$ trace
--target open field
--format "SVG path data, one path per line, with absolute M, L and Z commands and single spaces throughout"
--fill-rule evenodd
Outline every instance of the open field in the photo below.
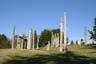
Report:
M 23 49 L 25 50 L 19 49 L 21 50 L 17 49 L 0 49 L 0 64 L 96 64 L 96 46 L 91 45 L 90 47 L 90 45 L 88 46 L 71 45 L 69 46 L 68 47 L 68 51 L 65 55 L 65 53 L 61 53 L 57 50 L 59 50 L 58 48 L 54 48 L 49 51 L 44 50 L 47 48 L 42 48 L 39 50 L 27 50 Z

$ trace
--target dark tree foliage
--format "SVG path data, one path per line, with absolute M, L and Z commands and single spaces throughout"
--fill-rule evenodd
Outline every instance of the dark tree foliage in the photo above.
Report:
M 96 41 L 96 19 L 95 17 L 94 22 L 93 31 L 88 30 L 88 31 L 91 35 L 90 39 L 94 39 L 92 40 Z
M 51 32 L 56 33 L 60 33 L 60 29 L 55 29 L 51 30 Z
M 45 46 L 49 40 L 50 42 L 51 40 L 51 31 L 46 29 L 43 31 L 42 32 L 40 38 L 39 44 L 40 48 L 41 46 Z
M 81 39 L 81 43 L 82 42 L 85 40 Z
M 74 41 L 72 39 L 70 44 L 73 45 L 74 45 Z
M 84 45 L 84 41 L 85 40 L 81 39 L 81 45 Z
M 78 40 L 76 40 L 76 45 L 78 45 Z
M 37 40 L 37 32 L 35 30 L 35 42 L 34 40 L 35 44 L 34 42 L 36 48 Z
M 44 46 L 49 42 L 47 41 L 51 41 L 51 34 L 53 31 L 53 34 L 58 33 L 61 31 L 59 29 L 55 29 L 51 30 L 45 29 L 43 32 L 42 30 L 39 41 L 39 46 Z
M 67 36 L 67 45 L 69 42 L 69 38 Z
M 1 34 L 0 37 L 0 48 L 10 48 L 11 47 L 10 40 L 3 34 Z

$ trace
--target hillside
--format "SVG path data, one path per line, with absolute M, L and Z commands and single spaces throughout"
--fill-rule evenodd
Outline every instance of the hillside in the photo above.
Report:
M 66 53 L 60 53 L 58 50 L 58 48 L 53 48 L 49 51 L 44 50 L 47 48 L 42 48 L 39 50 L 29 50 L 23 49 L 25 50 L 19 49 L 21 50 L 17 49 L 0 49 L 0 64 L 96 64 L 96 46 L 94 45 L 83 46 L 77 45 L 69 45 L 68 48 L 68 52 Z

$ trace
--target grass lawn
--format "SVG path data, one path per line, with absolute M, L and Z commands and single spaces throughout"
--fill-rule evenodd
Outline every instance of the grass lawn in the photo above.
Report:
M 39 50 L 29 50 L 23 49 L 25 50 L 19 49 L 0 49 L 0 64 L 96 64 L 96 46 L 94 45 L 81 46 L 79 45 L 69 45 L 68 48 L 68 52 L 66 53 L 61 53 L 59 52 L 59 48 L 53 48 L 49 51 L 46 51 L 46 48 L 42 48 Z

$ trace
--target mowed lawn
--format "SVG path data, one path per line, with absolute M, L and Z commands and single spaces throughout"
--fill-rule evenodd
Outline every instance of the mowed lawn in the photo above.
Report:
M 59 48 L 53 48 L 49 51 L 47 51 L 45 47 L 40 49 L 41 50 L 29 50 L 23 49 L 25 50 L 21 49 L 0 49 L 0 64 L 96 64 L 96 45 L 89 45 L 85 46 L 75 45 L 69 45 L 68 48 L 68 52 L 66 53 L 61 53 L 59 52 Z

